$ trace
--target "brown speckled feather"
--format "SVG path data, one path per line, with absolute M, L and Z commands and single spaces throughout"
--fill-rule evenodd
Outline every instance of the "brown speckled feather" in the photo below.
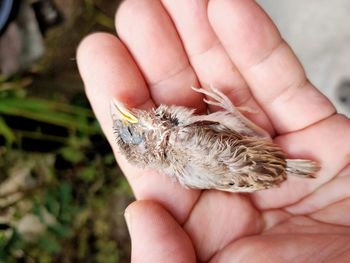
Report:
M 288 160 L 280 147 L 273 143 L 266 132 L 243 116 L 238 109 L 234 107 L 227 97 L 218 90 L 207 91 L 202 89 L 193 89 L 212 98 L 214 100 L 204 100 L 209 104 L 219 106 L 224 110 L 206 115 L 194 115 L 194 110 L 183 107 L 161 105 L 156 110 L 144 111 L 135 109 L 127 110 L 119 104 L 112 104 L 112 114 L 117 142 L 121 150 L 130 162 L 141 167 L 150 167 L 155 168 L 174 178 L 184 186 L 202 189 L 215 189 L 233 192 L 252 192 L 257 190 L 266 189 L 279 184 L 286 179 L 288 174 L 312 179 L 318 168 L 315 162 L 307 160 Z

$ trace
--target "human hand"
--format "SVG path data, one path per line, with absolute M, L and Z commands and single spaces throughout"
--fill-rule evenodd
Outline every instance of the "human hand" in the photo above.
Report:
M 138 200 L 127 208 L 126 215 L 132 241 L 132 262 L 192 262 L 197 261 L 228 262 L 340 262 L 350 258 L 350 123 L 346 117 L 338 115 L 331 103 L 308 82 L 302 67 L 290 48 L 282 39 L 273 23 L 253 0 L 172 1 L 129 0 L 124 2 L 117 13 L 116 26 L 119 38 L 103 33 L 92 34 L 84 40 L 78 49 L 78 63 L 89 100 L 123 170 L 129 181 Z M 223 90 L 237 106 L 244 105 L 257 110 L 257 114 L 248 115 L 252 120 L 267 130 L 278 144 L 293 158 L 309 158 L 318 161 L 322 167 L 317 179 L 309 180 L 290 177 L 278 187 L 248 195 L 226 193 L 212 190 L 204 191 L 186 189 L 166 177 L 149 170 L 142 171 L 128 164 L 115 146 L 109 109 L 109 100 L 113 97 L 129 106 L 146 109 L 161 103 L 183 105 L 206 111 L 201 95 L 191 90 L 190 86 L 201 86 L 206 88 L 211 84 Z

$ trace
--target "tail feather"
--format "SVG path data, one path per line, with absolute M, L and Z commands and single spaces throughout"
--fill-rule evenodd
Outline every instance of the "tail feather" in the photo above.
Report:
M 298 159 L 287 159 L 287 169 L 286 167 L 287 174 L 304 178 L 316 178 L 315 174 L 319 171 L 320 167 L 319 166 L 316 162 L 308 160 Z

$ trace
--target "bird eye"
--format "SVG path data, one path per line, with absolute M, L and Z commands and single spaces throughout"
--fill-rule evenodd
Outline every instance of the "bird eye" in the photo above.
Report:
M 136 145 L 140 144 L 142 142 L 143 138 L 142 134 L 141 134 L 131 126 L 123 126 L 119 128 L 119 134 L 124 143 Z
M 133 131 L 131 127 L 129 126 L 127 126 L 128 133 L 131 135 L 133 134 Z
M 119 120 L 116 120 L 114 123 L 114 128 L 115 132 L 119 135 L 122 141 L 127 144 L 131 144 L 136 145 L 140 144 L 143 140 L 143 136 L 142 132 L 141 132 L 136 129 L 136 125 L 124 125 L 126 124 Z

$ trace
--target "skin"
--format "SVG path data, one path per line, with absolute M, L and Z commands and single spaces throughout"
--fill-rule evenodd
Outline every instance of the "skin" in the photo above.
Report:
M 332 104 L 308 81 L 302 66 L 289 46 L 285 43 L 272 21 L 255 1 L 249 0 L 178 0 L 149 1 L 145 0 L 129 0 L 123 2 L 116 15 L 116 29 L 119 37 L 103 33 L 96 33 L 85 38 L 78 49 L 78 66 L 85 84 L 87 96 L 123 170 L 133 189 L 137 200 L 127 208 L 125 214 L 132 241 L 132 262 L 191 262 L 200 261 L 223 262 L 309 262 L 346 262 L 350 257 L 350 120 L 337 114 Z M 146 109 L 162 103 L 195 107 L 200 112 L 206 110 L 201 95 L 189 89 L 192 85 L 206 88 L 211 84 L 223 90 L 237 106 L 248 106 L 257 112 L 246 116 L 267 130 L 278 144 L 293 158 L 308 158 L 319 161 L 322 168 L 315 179 L 290 178 L 279 187 L 250 194 L 233 194 L 216 191 L 197 191 L 184 188 L 164 176 L 148 170 L 140 170 L 129 165 L 118 151 L 114 142 L 109 107 L 110 98 L 114 97 L 128 106 Z

